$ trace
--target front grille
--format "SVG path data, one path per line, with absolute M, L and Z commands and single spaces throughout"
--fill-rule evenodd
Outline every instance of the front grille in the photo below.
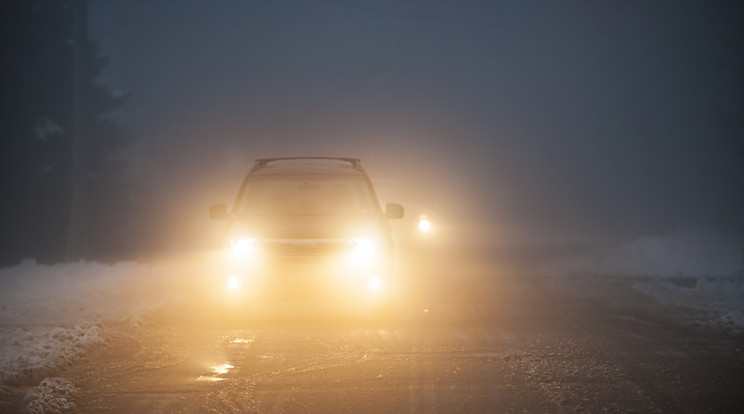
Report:
M 349 249 L 348 241 L 344 239 L 332 239 L 328 240 L 320 239 L 284 239 L 282 240 L 263 240 L 261 244 L 262 249 L 268 254 L 274 256 L 285 256 L 312 257 L 325 256 L 339 254 Z

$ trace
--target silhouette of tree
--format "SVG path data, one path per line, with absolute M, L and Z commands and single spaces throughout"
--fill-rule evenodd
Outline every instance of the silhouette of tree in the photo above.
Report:
M 0 195 L 3 199 L 0 214 L 0 261 L 4 264 L 15 262 L 24 257 L 35 257 L 42 261 L 57 261 L 65 259 L 92 258 L 112 253 L 118 243 L 114 237 L 109 237 L 124 220 L 117 219 L 115 215 L 126 215 L 126 189 L 120 179 L 121 163 L 112 159 L 119 150 L 133 139 L 129 133 L 106 115 L 123 103 L 124 97 L 114 96 L 109 88 L 96 82 L 109 60 L 101 55 L 98 45 L 76 32 L 76 20 L 85 16 L 86 0 L 11 0 L 1 5 L 4 72 L 2 76 L 3 92 L 1 96 L 0 131 L 2 138 L 0 149 Z M 79 219 L 72 227 L 74 191 L 83 193 Z M 78 243 L 72 255 L 68 249 L 71 231 L 77 232 Z M 81 182 L 75 183 L 75 166 L 79 167 Z M 78 20 L 78 28 L 87 23 Z

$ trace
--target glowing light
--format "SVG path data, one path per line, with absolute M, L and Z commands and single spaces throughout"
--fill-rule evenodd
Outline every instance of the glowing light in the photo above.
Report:
M 242 286 L 242 282 L 240 279 L 236 278 L 230 278 L 228 281 L 228 287 L 233 290 L 237 290 L 238 289 Z
M 367 239 L 362 239 L 358 242 L 356 250 L 361 254 L 367 255 L 372 253 L 374 249 L 374 245 L 372 241 Z
M 211 367 L 214 373 L 218 375 L 222 375 L 227 373 L 230 369 L 234 368 L 235 367 L 228 363 L 223 364 Z
M 368 239 L 364 238 L 353 238 L 349 241 L 355 246 L 353 251 L 355 259 L 367 260 L 371 258 L 375 250 L 375 246 L 374 242 Z
M 212 376 L 208 376 L 200 375 L 197 379 L 197 381 L 206 381 L 213 382 L 222 381 L 226 379 L 224 378 Z
M 378 290 L 381 286 L 382 284 L 381 280 L 377 277 L 372 277 L 368 282 L 368 287 L 373 290 Z
M 243 257 L 248 255 L 255 251 L 258 240 L 254 238 L 243 238 L 231 241 L 232 249 L 233 254 L 240 257 Z
M 230 371 L 229 370 L 235 367 L 228 363 L 218 365 L 209 367 L 213 374 L 211 375 L 200 375 L 197 379 L 197 381 L 208 381 L 212 382 L 221 381 L 225 380 L 225 378 L 220 376 L 226 374 Z
M 419 218 L 418 225 L 419 230 L 424 233 L 428 233 L 431 229 L 432 228 L 432 224 L 431 222 L 426 215 L 422 214 Z

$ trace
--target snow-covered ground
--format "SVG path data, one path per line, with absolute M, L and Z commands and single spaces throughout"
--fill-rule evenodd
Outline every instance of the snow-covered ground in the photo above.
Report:
M 161 306 L 173 297 L 173 278 L 179 276 L 172 266 L 131 263 L 106 264 L 82 262 L 42 266 L 33 260 L 26 260 L 16 266 L 0 269 L 0 402 L 16 398 L 20 390 L 26 389 L 21 400 L 27 412 L 63 412 L 74 408 L 75 386 L 59 376 L 64 374 L 65 368 L 85 358 L 86 354 L 97 347 L 106 346 L 107 332 L 110 326 L 125 324 L 136 327 L 140 324 L 142 315 Z
M 198 273 L 193 264 L 175 260 L 166 264 L 119 263 L 113 265 L 83 262 L 51 265 L 42 265 L 27 259 L 16 266 L 0 269 L 0 410 L 11 401 L 21 404 L 27 412 L 64 412 L 74 409 L 76 386 L 64 378 L 65 368 L 82 360 L 94 349 L 106 346 L 112 329 L 137 329 L 148 312 L 158 309 L 179 296 L 178 286 L 185 286 L 184 279 Z M 584 297 L 594 297 L 616 306 L 649 308 L 667 313 L 679 321 L 738 336 L 744 335 L 744 275 L 740 240 L 707 231 L 687 231 L 664 237 L 648 237 L 611 249 L 600 255 L 567 258 L 549 265 L 546 272 L 560 275 L 557 280 L 560 286 Z
M 694 325 L 737 336 L 744 335 L 744 270 L 742 258 L 743 251 L 740 238 L 703 229 L 687 229 L 665 236 L 644 237 L 592 257 L 564 258 L 561 262 L 552 265 L 552 271 L 560 269 L 560 285 L 581 296 L 600 298 L 618 306 L 635 307 L 653 307 L 673 316 L 679 322 Z

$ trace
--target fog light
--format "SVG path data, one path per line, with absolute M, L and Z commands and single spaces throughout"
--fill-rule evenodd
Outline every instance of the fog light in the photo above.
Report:
M 431 229 L 432 225 L 430 221 L 427 216 L 422 214 L 419 219 L 418 226 L 419 230 L 424 233 L 428 233 Z
M 368 282 L 368 287 L 373 290 L 378 290 L 381 286 L 381 280 L 377 277 L 372 277 Z
M 228 287 L 233 290 L 237 290 L 238 289 L 242 286 L 242 282 L 240 279 L 236 278 L 232 278 L 228 280 Z

